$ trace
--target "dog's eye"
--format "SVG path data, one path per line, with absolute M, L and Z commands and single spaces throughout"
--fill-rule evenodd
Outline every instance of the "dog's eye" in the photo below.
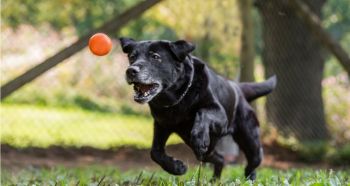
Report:
M 134 61 L 136 58 L 136 54 L 131 54 L 129 55 L 128 56 L 128 57 L 130 61 Z
M 155 53 L 152 53 L 151 56 L 152 59 L 155 60 L 160 61 L 161 59 L 160 55 Z

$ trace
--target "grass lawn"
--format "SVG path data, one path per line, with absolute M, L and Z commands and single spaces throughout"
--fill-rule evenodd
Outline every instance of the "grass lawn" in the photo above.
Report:
M 1 181 L 2 185 L 10 185 L 14 184 L 21 185 L 170 185 L 198 185 L 199 181 L 203 185 L 211 185 L 210 181 L 212 172 L 210 168 L 205 166 L 201 168 L 192 168 L 183 176 L 178 177 L 170 175 L 160 170 L 153 171 L 141 170 L 135 170 L 126 172 L 122 172 L 112 167 L 90 166 L 88 167 L 67 169 L 63 167 L 59 167 L 51 169 L 43 169 L 29 168 L 13 173 L 3 170 L 1 177 Z M 341 171 L 318 171 L 303 169 L 294 169 L 286 171 L 277 170 L 269 168 L 259 168 L 257 180 L 254 182 L 247 181 L 242 177 L 243 171 L 243 167 L 238 166 L 226 168 L 220 181 L 212 185 L 291 185 L 297 186 L 301 185 L 320 186 L 334 186 L 339 185 L 350 186 L 349 172 Z
M 1 143 L 10 145 L 16 147 L 46 147 L 54 145 L 80 147 L 83 146 L 89 146 L 101 149 L 113 148 L 123 146 L 134 146 L 142 148 L 146 148 L 150 147 L 152 139 L 152 119 L 146 117 L 106 113 L 91 112 L 77 109 L 72 109 L 54 108 L 23 105 L 17 105 L 1 104 Z M 172 176 L 161 170 L 136 169 L 126 172 L 122 172 L 114 167 L 109 167 L 98 165 L 93 166 L 89 165 L 84 167 L 57 167 L 49 169 L 45 168 L 29 167 L 15 171 L 4 168 L 1 171 L 1 185 L 117 185 L 198 185 L 199 181 L 202 185 L 210 185 L 209 180 L 213 171 L 207 166 L 200 167 L 191 167 L 186 175 L 178 177 Z M 259 168 L 257 181 L 253 183 L 245 180 L 242 176 L 243 172 L 243 166 L 234 166 L 236 167 L 226 168 L 220 183 L 224 185 L 308 185 L 316 186 L 332 185 L 343 185 L 350 186 L 350 171 L 341 171 L 323 170 L 317 171 L 309 169 L 296 169 L 284 171 L 268 168 Z M 172 136 L 168 143 L 178 143 L 181 141 L 177 136 Z
M 17 147 L 47 147 L 53 145 L 81 147 L 82 146 L 89 146 L 101 149 L 113 148 L 123 146 L 135 146 L 141 148 L 146 148 L 150 147 L 152 139 L 153 131 L 152 118 L 138 116 L 107 113 L 103 113 L 93 112 L 76 109 L 68 109 L 43 107 L 24 105 L 17 105 L 1 104 L 1 143 Z M 169 140 L 169 144 L 177 143 L 181 141 L 178 137 L 172 136 Z

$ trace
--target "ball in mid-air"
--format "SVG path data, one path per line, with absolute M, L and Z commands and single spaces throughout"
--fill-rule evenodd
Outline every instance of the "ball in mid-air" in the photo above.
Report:
M 108 54 L 112 47 L 112 42 L 110 38 L 107 35 L 103 33 L 95 33 L 89 40 L 89 48 L 92 53 L 98 56 L 103 56 L 107 54 Z

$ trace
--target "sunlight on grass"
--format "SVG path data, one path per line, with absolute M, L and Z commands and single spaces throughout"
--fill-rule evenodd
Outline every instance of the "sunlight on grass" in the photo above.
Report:
M 75 147 L 88 146 L 103 149 L 124 146 L 135 146 L 141 148 L 147 148 L 151 146 L 153 131 L 152 119 L 146 117 L 126 115 L 106 113 L 91 112 L 75 109 L 68 109 L 43 107 L 23 105 L 12 105 L 2 104 L 1 109 L 1 143 L 11 145 L 17 147 L 27 147 L 31 146 L 40 147 L 47 147 L 52 145 L 75 146 Z M 173 135 L 169 140 L 169 144 L 179 143 L 181 141 L 178 137 Z

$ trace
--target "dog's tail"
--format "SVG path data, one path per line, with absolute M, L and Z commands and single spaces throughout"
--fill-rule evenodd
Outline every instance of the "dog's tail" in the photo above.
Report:
M 250 102 L 260 97 L 268 94 L 272 92 L 272 90 L 276 87 L 277 81 L 277 79 L 275 75 L 263 82 L 255 83 L 239 83 L 239 86 L 245 97 L 248 102 Z

